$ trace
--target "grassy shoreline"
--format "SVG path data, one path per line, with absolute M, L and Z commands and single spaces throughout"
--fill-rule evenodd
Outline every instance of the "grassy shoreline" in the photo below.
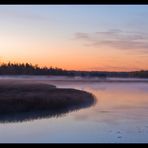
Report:
M 40 83 L 35 83 L 27 82 L 21 83 L 23 82 L 16 82 L 8 81 L 6 82 L 4 81 L 0 83 L 0 116 L 9 115 L 20 113 L 26 113 L 40 111 L 45 111 L 56 112 L 64 110 L 73 110 L 77 108 L 83 108 L 83 106 L 89 106 L 95 103 L 95 101 L 94 96 L 90 93 L 83 91 L 74 89 L 62 88 L 57 88 L 53 85 L 51 85 Z

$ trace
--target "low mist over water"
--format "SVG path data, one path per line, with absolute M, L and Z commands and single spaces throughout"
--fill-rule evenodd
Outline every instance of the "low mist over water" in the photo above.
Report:
M 0 123 L 0 142 L 81 142 L 115 142 L 119 143 L 126 142 L 148 142 L 148 115 L 147 117 L 148 109 L 148 83 L 140 82 L 129 82 L 131 83 L 123 82 L 112 82 L 86 81 L 82 82 L 78 80 L 76 81 L 70 81 L 66 78 L 62 77 L 34 77 L 25 76 L 21 77 L 1 77 L 0 79 L 5 79 L 5 81 L 8 79 L 14 81 L 31 81 L 35 83 L 40 82 L 55 85 L 59 88 L 72 88 L 76 89 L 83 90 L 90 92 L 96 97 L 97 101 L 95 105 L 90 107 L 75 111 L 67 113 L 61 116 L 47 116 L 40 118 L 36 118 L 33 120 L 27 120 L 19 122 L 8 122 Z

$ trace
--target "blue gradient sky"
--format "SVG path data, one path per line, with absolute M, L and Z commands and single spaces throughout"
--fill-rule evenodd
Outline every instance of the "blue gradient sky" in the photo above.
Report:
M 66 5 L 61 6 L 35 5 L 22 6 L 20 5 L 8 6 L 1 5 L 0 8 L 0 58 L 2 62 L 6 62 L 10 61 L 17 62 L 28 62 L 42 66 L 44 65 L 49 66 L 55 66 L 67 69 L 92 70 L 108 70 L 123 71 L 144 69 L 148 69 L 148 18 L 147 20 L 148 12 L 148 6 L 144 5 L 129 5 L 115 5 L 117 6 L 109 5 L 110 6 L 104 5 Z

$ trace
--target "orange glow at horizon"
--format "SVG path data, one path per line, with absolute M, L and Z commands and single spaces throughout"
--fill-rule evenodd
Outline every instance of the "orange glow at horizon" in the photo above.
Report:
M 148 70 L 148 30 L 147 32 L 148 22 L 146 18 L 148 11 L 148 6 L 117 6 L 64 6 L 0 6 L 0 62 L 30 63 L 34 65 L 50 67 L 50 66 L 70 70 L 99 71 L 125 71 Z
M 147 70 L 148 66 L 145 61 L 147 61 L 147 56 L 143 56 L 142 58 L 139 58 L 140 55 L 135 55 L 124 53 L 124 55 L 122 51 L 112 50 L 111 49 L 110 52 L 106 52 L 106 50 L 109 51 L 109 50 L 110 49 L 91 49 L 85 48 L 80 46 L 79 48 L 75 46 L 76 47 L 71 47 L 71 50 L 69 50 L 70 46 L 69 48 L 65 46 L 60 48 L 56 47 L 51 48 L 35 49 L 37 50 L 32 49 L 28 50 L 23 49 L 23 50 L 7 50 L 7 52 L 3 51 L 3 55 L 6 55 L 0 57 L 1 58 L 1 62 L 5 62 L 26 63 L 30 63 L 34 65 L 37 64 L 38 66 L 45 67 L 43 66 L 50 67 L 56 67 L 68 70 L 72 70 L 97 71 L 128 71 L 143 70 Z

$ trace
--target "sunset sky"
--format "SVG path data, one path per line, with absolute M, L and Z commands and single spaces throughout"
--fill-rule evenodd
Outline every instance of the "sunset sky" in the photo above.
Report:
M 27 6 L 15 5 L 10 6 L 0 5 L 0 62 L 26 62 L 39 65 L 40 66 L 50 66 L 62 68 L 70 70 L 98 70 L 117 71 L 148 70 L 148 6 L 136 5 L 124 5 L 122 6 L 118 5 L 114 6 L 96 5 L 48 5 L 25 5 Z

